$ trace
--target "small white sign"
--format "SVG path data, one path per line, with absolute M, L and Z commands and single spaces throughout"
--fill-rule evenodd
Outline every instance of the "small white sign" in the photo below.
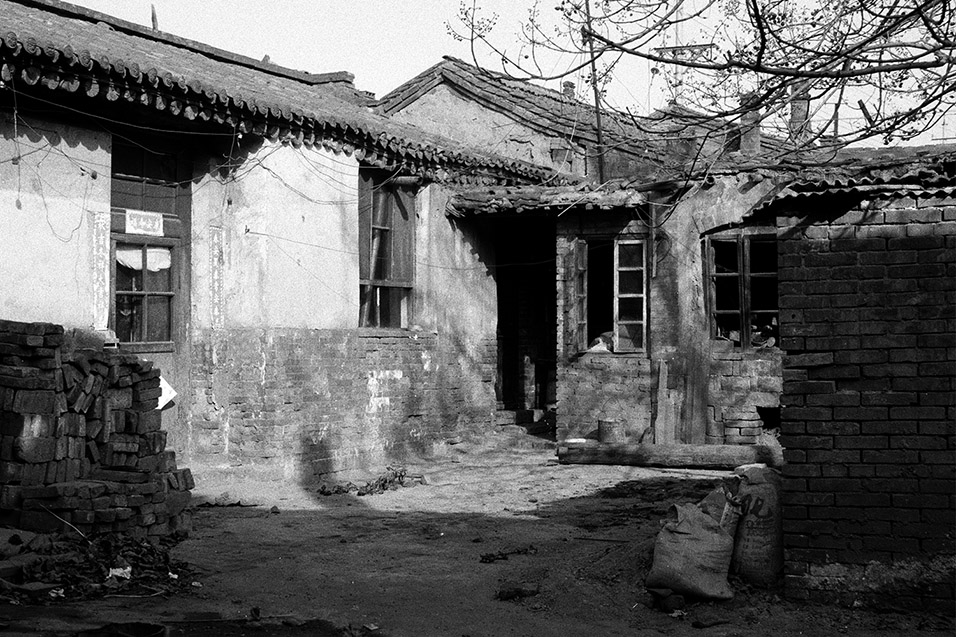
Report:
M 178 394 L 166 380 L 164 377 L 160 376 L 160 385 L 162 392 L 161 396 L 159 398 L 157 409 L 162 410 L 171 405 L 172 402 Z
M 134 210 L 125 210 L 125 230 L 127 234 L 134 234 L 154 236 L 164 236 L 163 214 L 159 213 Z

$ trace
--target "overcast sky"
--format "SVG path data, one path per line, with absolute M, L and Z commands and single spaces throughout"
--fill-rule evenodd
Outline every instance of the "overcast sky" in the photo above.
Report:
M 472 56 L 468 42 L 456 42 L 447 32 L 446 23 L 458 24 L 459 0 L 71 0 L 76 4 L 146 26 L 151 24 L 150 6 L 155 3 L 160 30 L 258 59 L 268 54 L 272 62 L 294 69 L 315 72 L 349 71 L 356 76 L 355 83 L 358 88 L 372 91 L 379 97 L 449 55 L 470 61 Z M 518 30 L 534 0 L 479 0 L 483 14 L 497 13 L 496 41 L 505 41 Z M 636 78 L 608 96 L 614 106 L 646 109 L 651 92 L 648 82 Z M 490 68 L 501 68 L 489 54 L 481 53 L 478 61 Z M 542 0 L 542 12 L 546 16 L 554 2 Z M 561 81 L 552 81 L 549 87 L 559 89 Z M 556 68 L 563 62 L 554 60 Z

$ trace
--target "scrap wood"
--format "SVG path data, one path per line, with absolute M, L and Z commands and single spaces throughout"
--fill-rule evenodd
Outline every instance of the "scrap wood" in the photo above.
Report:
M 781 456 L 765 445 L 703 445 L 681 444 L 647 444 L 570 442 L 566 441 L 558 444 L 557 455 L 561 464 L 603 464 L 612 465 L 728 469 L 746 464 L 763 463 L 773 467 L 780 466 Z

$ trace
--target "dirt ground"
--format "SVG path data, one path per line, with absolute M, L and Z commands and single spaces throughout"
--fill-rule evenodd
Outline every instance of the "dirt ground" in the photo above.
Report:
M 447 447 L 433 458 L 404 463 L 409 474 L 424 474 L 428 484 L 360 497 L 354 494 L 326 496 L 291 485 L 221 484 L 197 479 L 196 500 L 221 504 L 194 508 L 194 533 L 174 548 L 173 557 L 191 564 L 193 585 L 185 593 L 169 597 L 122 597 L 35 606 L 0 604 L 0 633 L 7 635 L 72 635 L 111 622 L 146 622 L 168 626 L 170 635 L 297 635 L 423 637 L 686 635 L 707 636 L 953 634 L 953 622 L 937 616 L 880 613 L 796 604 L 779 599 L 778 592 L 752 590 L 736 582 L 734 601 L 689 605 L 677 617 L 649 607 L 650 598 L 643 588 L 660 522 L 671 503 L 701 500 L 723 473 L 717 472 L 557 464 L 551 449 L 515 449 L 467 443 Z

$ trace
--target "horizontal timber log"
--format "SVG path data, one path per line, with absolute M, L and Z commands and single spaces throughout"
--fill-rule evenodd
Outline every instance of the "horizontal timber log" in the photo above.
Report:
M 559 443 L 557 451 L 559 462 L 563 464 L 596 464 L 669 467 L 727 469 L 750 463 L 763 463 L 778 468 L 782 463 L 781 454 L 770 447 L 763 445 L 703 445 L 681 444 L 605 444 L 566 442 Z

